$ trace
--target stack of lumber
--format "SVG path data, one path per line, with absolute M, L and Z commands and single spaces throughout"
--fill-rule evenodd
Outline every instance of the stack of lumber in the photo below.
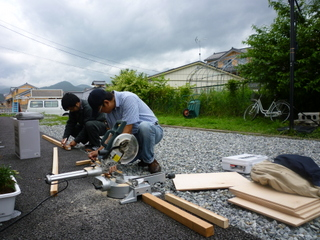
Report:
M 252 182 L 248 182 L 228 188 L 236 197 L 228 200 L 229 202 L 248 209 L 277 220 L 286 224 L 297 227 L 319 216 L 320 216 L 320 199 L 290 194 L 277 191 L 268 186 L 263 186 L 257 183 Z

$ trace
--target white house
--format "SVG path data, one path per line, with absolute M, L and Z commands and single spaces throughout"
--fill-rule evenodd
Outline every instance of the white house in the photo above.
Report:
M 198 92 L 214 88 L 217 90 L 221 90 L 226 83 L 231 79 L 236 80 L 242 81 L 243 78 L 228 72 L 224 71 L 213 66 L 205 63 L 201 61 L 198 61 L 172 69 L 150 76 L 149 77 L 150 81 L 153 78 L 164 76 L 163 77 L 170 80 L 166 83 L 173 87 L 179 87 L 184 85 L 189 84 L 194 88 L 195 92 Z

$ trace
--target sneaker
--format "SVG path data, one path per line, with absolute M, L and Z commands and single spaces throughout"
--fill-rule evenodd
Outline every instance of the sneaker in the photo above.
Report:
M 154 159 L 154 161 L 152 163 L 148 165 L 148 169 L 150 173 L 156 173 L 161 171 L 161 168 L 158 162 L 156 162 L 158 161 Z

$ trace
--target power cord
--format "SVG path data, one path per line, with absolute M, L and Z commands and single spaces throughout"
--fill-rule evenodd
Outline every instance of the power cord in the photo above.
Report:
M 15 224 L 19 221 L 24 218 L 30 214 L 34 211 L 41 205 L 46 201 L 51 198 L 62 192 L 67 189 L 67 188 L 69 184 L 67 180 L 62 180 L 64 181 L 60 181 L 57 183 L 51 184 L 49 185 L 54 185 L 59 184 L 65 182 L 66 182 L 66 186 L 61 190 L 52 195 L 51 195 L 43 200 L 35 207 L 30 211 L 10 224 L 4 228 L 0 230 L 0 232 L 2 232 L 9 228 L 10 227 Z

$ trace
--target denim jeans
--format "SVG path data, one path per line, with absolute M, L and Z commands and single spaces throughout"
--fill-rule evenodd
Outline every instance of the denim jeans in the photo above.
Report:
M 132 162 L 137 161 L 135 160 L 139 159 L 148 164 L 153 162 L 154 160 L 154 148 L 156 144 L 160 142 L 163 137 L 163 130 L 161 126 L 156 123 L 146 122 L 141 122 L 139 126 L 138 131 L 134 136 L 135 136 L 139 144 L 139 149 L 138 153 L 136 157 Z

